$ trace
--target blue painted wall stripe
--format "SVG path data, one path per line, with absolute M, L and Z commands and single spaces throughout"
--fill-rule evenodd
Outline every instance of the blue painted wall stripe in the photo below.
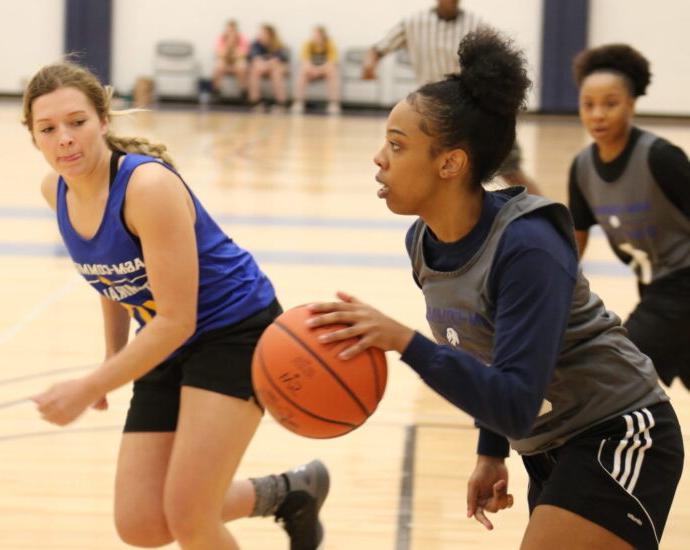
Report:
M 544 112 L 570 113 L 577 112 L 578 102 L 578 92 L 573 81 L 571 68 L 573 56 L 587 46 L 589 7 L 589 0 L 543 0 L 542 45 L 540 110 Z

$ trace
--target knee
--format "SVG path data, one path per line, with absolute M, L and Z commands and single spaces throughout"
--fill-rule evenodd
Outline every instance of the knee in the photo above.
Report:
M 176 541 L 180 542 L 184 541 L 191 542 L 197 539 L 210 528 L 220 523 L 220 510 L 215 521 L 213 518 L 215 516 L 203 506 L 197 505 L 193 506 L 189 506 L 189 502 L 194 502 L 194 498 L 186 498 L 181 495 L 168 495 L 164 504 L 165 516 L 167 524 L 172 536 Z
M 127 544 L 134 546 L 148 548 L 154 548 L 163 546 L 173 541 L 173 539 L 162 512 L 158 513 L 149 513 L 139 510 L 134 510 L 125 512 L 116 512 L 115 519 L 115 525 L 119 538 Z

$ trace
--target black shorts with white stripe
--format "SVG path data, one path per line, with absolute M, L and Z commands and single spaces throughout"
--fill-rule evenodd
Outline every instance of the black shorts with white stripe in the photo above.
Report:
M 605 528 L 628 542 L 638 550 L 657 549 L 683 468 L 684 452 L 679 423 L 670 403 L 664 402 L 624 414 L 596 425 L 575 437 L 562 446 L 549 452 L 522 457 L 530 479 L 528 497 L 530 512 L 538 505 L 553 505 L 573 512 Z

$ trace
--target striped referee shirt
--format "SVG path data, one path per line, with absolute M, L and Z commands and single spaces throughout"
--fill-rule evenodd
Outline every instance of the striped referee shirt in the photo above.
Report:
M 382 56 L 398 49 L 407 49 L 413 69 L 420 84 L 442 80 L 446 74 L 460 72 L 457 52 L 460 41 L 468 33 L 475 30 L 481 23 L 479 17 L 465 10 L 460 10 L 455 19 L 447 20 L 440 18 L 435 8 L 415 13 L 404 19 L 394 26 L 383 39 L 374 45 L 374 49 Z

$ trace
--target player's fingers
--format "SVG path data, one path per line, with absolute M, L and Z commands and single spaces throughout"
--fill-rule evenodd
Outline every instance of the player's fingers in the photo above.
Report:
M 489 512 L 496 513 L 504 509 L 512 507 L 513 503 L 513 499 L 512 495 L 506 495 L 500 498 L 492 497 L 486 501 L 484 509 Z
M 493 485 L 493 504 L 497 510 L 512 507 L 513 503 L 513 496 L 508 493 L 508 485 L 506 480 L 500 480 Z
M 347 348 L 338 354 L 338 357 L 344 360 L 350 359 L 361 353 L 366 350 L 370 346 L 365 339 L 360 339 L 357 343 Z
M 337 291 L 336 296 L 341 300 L 348 303 L 363 303 L 355 297 L 354 296 L 342 291 Z
M 306 322 L 307 326 L 312 328 L 334 324 L 349 324 L 350 315 L 342 312 L 332 311 L 308 318 Z
M 501 498 L 497 498 L 493 497 L 487 500 L 486 504 L 484 507 L 485 510 L 489 512 L 496 513 L 504 509 L 512 507 L 513 503 L 513 499 L 512 495 L 506 495 Z
M 343 310 L 348 309 L 348 305 L 347 302 L 341 301 L 335 302 L 317 302 L 308 304 L 307 307 L 311 312 L 316 313 L 324 313 L 335 312 Z
M 52 407 L 51 405 L 51 401 L 49 397 L 46 393 L 42 393 L 35 396 L 31 397 L 31 399 L 37 406 L 38 411 L 42 414 L 46 414 Z
M 348 339 L 353 338 L 358 336 L 363 332 L 360 328 L 355 325 L 353 325 L 330 332 L 319 334 L 317 338 L 320 342 L 325 343 L 330 343 Z
M 493 497 L 499 499 L 505 497 L 507 494 L 507 481 L 503 479 L 493 484 L 492 490 L 493 492 Z
M 493 525 L 489 519 L 485 516 L 484 509 L 480 506 L 476 508 L 474 516 L 477 521 L 484 525 L 487 530 L 493 530 Z
M 42 419 L 47 422 L 54 424 L 59 424 L 58 419 L 60 415 L 58 410 L 51 408 L 46 407 L 42 409 L 40 407 L 39 410 Z
M 46 390 L 45 390 L 40 393 L 33 395 L 28 399 L 32 400 L 35 403 L 40 406 L 46 404 L 51 399 L 51 395 L 53 387 L 52 386 Z
M 92 408 L 96 410 L 105 410 L 109 407 L 108 406 L 107 398 L 103 397 L 98 400 L 92 405 Z
M 474 516 L 477 506 L 478 502 L 479 492 L 478 484 L 474 482 L 468 482 L 467 495 L 467 518 Z

